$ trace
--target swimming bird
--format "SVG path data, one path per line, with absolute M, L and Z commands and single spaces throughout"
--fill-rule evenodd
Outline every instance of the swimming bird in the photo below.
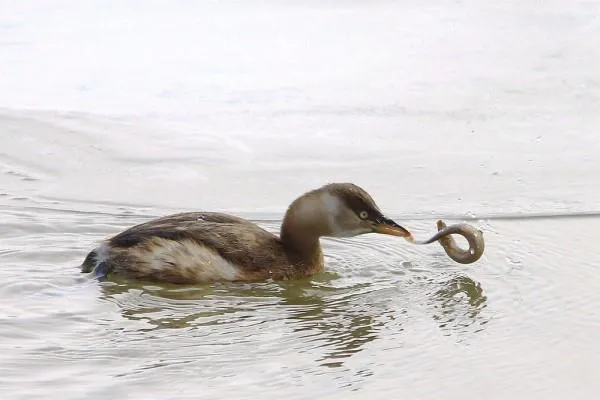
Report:
M 83 272 L 93 272 L 98 276 L 121 275 L 143 280 L 188 284 L 221 281 L 236 281 L 285 280 L 309 276 L 324 270 L 323 253 L 320 244 L 320 237 L 349 237 L 373 232 L 409 238 L 411 234 L 404 228 L 385 216 L 368 193 L 357 185 L 350 183 L 333 183 L 305 193 L 291 203 L 284 216 L 279 237 L 263 229 L 254 223 L 239 217 L 221 213 L 207 212 L 189 212 L 166 216 L 134 226 L 106 240 L 88 254 L 81 267 Z

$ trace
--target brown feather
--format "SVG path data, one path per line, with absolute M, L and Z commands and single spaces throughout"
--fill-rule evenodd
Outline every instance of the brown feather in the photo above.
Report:
M 110 272 L 131 276 L 135 278 L 178 283 L 192 283 L 219 280 L 238 280 L 242 281 L 271 279 L 280 280 L 310 275 L 322 270 L 323 266 L 322 254 L 319 247 L 307 258 L 286 247 L 278 237 L 245 219 L 220 213 L 194 212 L 163 217 L 132 227 L 107 240 L 109 251 L 108 263 Z M 208 249 L 238 268 L 235 279 L 220 279 L 217 273 L 214 279 L 203 278 L 201 260 L 194 260 L 194 245 L 198 248 Z M 170 248 L 169 256 L 164 256 L 162 268 L 153 268 L 151 264 L 161 261 L 154 256 L 167 246 Z M 188 265 L 197 263 L 196 269 Z
M 91 272 L 103 265 L 103 272 L 130 276 L 139 279 L 179 283 L 192 283 L 218 281 L 251 281 L 269 279 L 282 280 L 312 275 L 323 270 L 323 256 L 319 241 L 321 236 L 331 236 L 346 230 L 350 232 L 366 233 L 370 231 L 370 223 L 357 217 L 360 212 L 365 211 L 375 217 L 382 214 L 369 194 L 358 186 L 351 184 L 330 184 L 307 193 L 295 200 L 289 207 L 281 227 L 281 238 L 242 218 L 225 214 L 206 212 L 191 212 L 167 216 L 134 226 L 110 238 L 87 256 L 82 266 L 82 272 Z

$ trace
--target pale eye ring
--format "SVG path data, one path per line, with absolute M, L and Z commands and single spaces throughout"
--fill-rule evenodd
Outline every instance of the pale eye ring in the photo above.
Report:
M 368 216 L 368 212 L 366 211 L 362 211 L 359 213 L 359 217 L 364 220 L 365 218 L 366 220 Z

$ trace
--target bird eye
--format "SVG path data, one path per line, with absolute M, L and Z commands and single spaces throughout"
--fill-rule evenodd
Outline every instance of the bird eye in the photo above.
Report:
M 359 213 L 359 217 L 364 220 L 365 219 L 368 217 L 368 212 L 366 211 L 362 211 Z

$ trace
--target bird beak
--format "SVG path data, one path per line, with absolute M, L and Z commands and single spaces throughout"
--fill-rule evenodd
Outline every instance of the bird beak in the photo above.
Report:
M 397 236 L 408 238 L 412 237 L 411 233 L 403 227 L 398 224 L 392 220 L 382 216 L 376 219 L 372 226 L 374 232 L 382 234 Z

